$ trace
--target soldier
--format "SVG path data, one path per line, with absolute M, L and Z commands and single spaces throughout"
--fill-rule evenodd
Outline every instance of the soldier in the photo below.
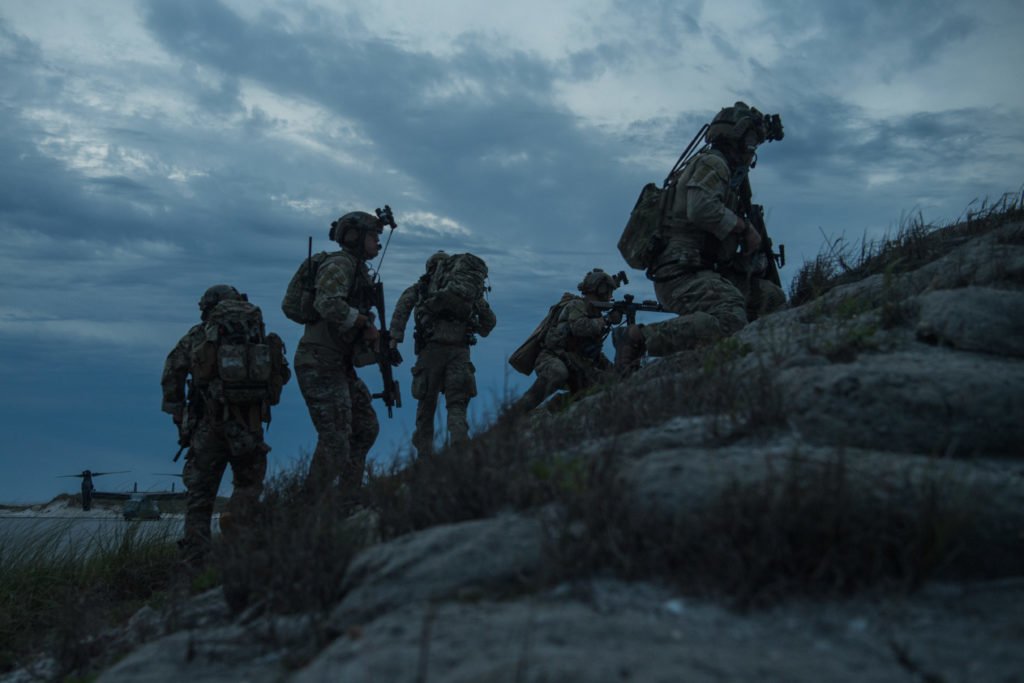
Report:
M 646 352 L 657 357 L 713 341 L 736 332 L 748 323 L 748 296 L 752 313 L 763 313 L 783 305 L 786 299 L 780 287 L 759 277 L 750 277 L 752 265 L 737 261 L 737 247 L 742 247 L 744 255 L 754 255 L 761 245 L 761 236 L 751 222 L 742 218 L 743 208 L 750 206 L 750 188 L 747 173 L 754 166 L 756 147 L 767 139 L 782 139 L 782 126 L 778 116 L 767 117 L 740 101 L 719 111 L 705 133 L 706 146 L 689 161 L 676 178 L 663 224 L 665 247 L 647 275 L 654 282 L 657 299 L 666 310 L 677 313 L 679 317 L 650 325 L 633 325 L 617 329 L 613 337 L 616 348 L 616 365 L 627 370 Z
M 601 269 L 594 268 L 577 286 L 582 296 L 566 294 L 549 316 L 550 323 L 540 339 L 540 350 L 534 366 L 536 379 L 532 386 L 512 405 L 509 412 L 514 415 L 532 410 L 557 391 L 566 387 L 572 396 L 612 376 L 613 365 L 602 351 L 603 342 L 611 328 L 622 321 L 622 311 L 613 310 L 605 317 L 592 303 L 611 301 L 614 290 L 619 286 L 618 280 Z
M 270 447 L 264 442 L 262 424 L 270 420 L 270 406 L 278 402 L 282 387 L 291 377 L 280 336 L 264 333 L 261 311 L 230 285 L 214 285 L 205 292 L 199 302 L 202 322 L 189 329 L 166 358 L 161 381 L 163 396 L 162 410 L 170 414 L 179 430 L 179 444 L 189 447 L 182 478 L 187 489 L 184 537 L 179 542 L 185 564 L 200 567 L 210 547 L 212 514 L 217 493 L 227 464 L 232 465 L 233 491 L 219 524 L 226 538 L 250 521 L 262 491 Z
M 496 317 L 483 295 L 486 266 L 482 260 L 469 253 L 450 256 L 440 250 L 427 259 L 425 275 L 404 291 L 396 304 L 390 323 L 390 332 L 393 347 L 402 342 L 409 317 L 414 314 L 414 350 L 418 360 L 413 368 L 412 395 L 417 401 L 416 425 L 412 440 L 419 456 L 429 455 L 433 452 L 434 434 L 434 420 L 439 394 L 444 392 L 447 411 L 447 426 L 450 442 L 454 445 L 468 440 L 467 410 L 470 399 L 477 395 L 474 366 L 470 361 L 469 347 L 476 343 L 476 335 L 487 337 L 496 325 Z M 450 263 L 449 259 L 463 259 L 474 268 L 476 282 L 465 287 L 464 292 L 471 292 L 467 305 L 445 305 L 443 296 L 435 298 L 431 296 L 438 288 L 442 266 Z
M 312 491 L 336 490 L 350 504 L 361 487 L 366 457 L 380 430 L 369 388 L 356 375 L 355 366 L 374 361 L 373 347 L 380 337 L 371 312 L 373 285 L 366 263 L 380 253 L 381 220 L 366 212 L 357 211 L 345 214 L 331 224 L 329 238 L 339 243 L 342 250 L 328 254 L 316 269 L 313 305 L 317 316 L 307 323 L 295 354 L 294 364 L 300 388 L 318 435 L 306 486 Z M 365 363 L 357 360 L 367 354 L 370 360 Z

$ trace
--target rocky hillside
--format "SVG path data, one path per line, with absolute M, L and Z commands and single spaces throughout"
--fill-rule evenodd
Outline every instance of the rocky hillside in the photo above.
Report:
M 1024 223 L 1016 207 L 943 230 L 906 229 L 853 264 L 819 259 L 800 275 L 793 308 L 757 321 L 717 346 L 651 362 L 632 377 L 560 409 L 497 425 L 463 450 L 371 477 L 365 511 L 331 526 L 322 510 L 293 508 L 269 520 L 270 532 L 243 552 L 222 553 L 223 587 L 137 613 L 127 629 L 100 638 L 107 653 L 128 653 L 98 677 L 102 683 L 187 680 L 308 681 L 1024 681 Z

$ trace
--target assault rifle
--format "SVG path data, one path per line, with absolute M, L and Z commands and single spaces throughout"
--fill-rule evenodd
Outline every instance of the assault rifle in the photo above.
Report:
M 378 365 L 381 371 L 383 382 L 383 388 L 381 392 L 372 394 L 372 398 L 381 398 L 387 408 L 389 418 L 393 416 L 393 407 L 401 407 L 401 398 L 398 380 L 394 379 L 392 368 L 400 364 L 402 359 L 397 349 L 391 348 L 391 335 L 386 325 L 382 323 L 379 335 L 379 349 L 377 353 Z M 383 283 L 378 280 L 373 285 L 373 305 L 377 312 L 379 321 L 387 321 L 383 288 Z
M 773 242 L 768 235 L 764 219 L 764 206 L 756 204 L 751 204 L 747 213 L 744 218 L 756 229 L 761 238 L 761 245 L 758 251 L 764 254 L 766 261 L 766 267 L 764 273 L 764 278 L 772 282 L 782 288 L 779 269 L 785 266 L 785 245 L 780 243 L 778 253 L 773 251 Z
M 184 451 L 191 447 L 192 434 L 195 426 L 198 421 L 200 409 L 199 398 L 196 394 L 196 390 L 191 379 L 187 381 L 186 388 L 187 391 L 185 403 L 182 409 L 181 420 L 178 426 L 178 431 L 179 435 L 178 440 L 179 448 L 171 462 L 177 462 Z
M 392 235 L 397 226 L 390 205 L 385 205 L 384 209 L 376 208 L 376 214 L 381 223 L 392 228 L 373 276 L 373 306 L 381 323 L 378 342 L 377 361 L 382 375 L 383 387 L 381 392 L 372 394 L 372 398 L 381 398 L 387 408 L 389 418 L 393 416 L 393 407 L 401 407 L 401 398 L 399 384 L 394 378 L 392 368 L 403 361 L 397 349 L 392 348 L 390 331 L 387 326 L 383 285 L 379 275 L 382 262 Z
M 631 294 L 625 294 L 622 300 L 617 301 L 597 302 L 589 302 L 593 307 L 603 311 L 621 311 L 627 324 L 636 324 L 636 314 L 638 311 L 649 312 L 664 312 L 662 305 L 656 301 L 650 300 L 646 300 L 639 302 L 635 302 L 635 297 Z
M 773 243 L 767 232 L 764 216 L 764 205 L 751 204 L 751 192 L 749 184 L 749 180 L 745 180 L 741 193 L 741 202 L 740 209 L 744 219 L 752 225 L 761 237 L 761 245 L 758 252 L 763 254 L 766 260 L 766 266 L 764 272 L 764 278 L 772 282 L 782 288 L 779 269 L 785 266 L 785 248 L 783 244 L 779 245 L 778 253 L 773 251 Z M 751 259 L 756 255 L 752 254 Z

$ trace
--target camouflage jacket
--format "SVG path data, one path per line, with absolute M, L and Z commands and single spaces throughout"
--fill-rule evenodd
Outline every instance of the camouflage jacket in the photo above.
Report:
M 165 412 L 179 417 L 184 407 L 186 396 L 186 385 L 191 363 L 191 354 L 193 346 L 205 339 L 205 327 L 202 322 L 193 326 L 178 342 L 166 358 L 161 379 L 163 398 L 161 409 Z
M 730 261 L 738 246 L 738 237 L 733 231 L 736 225 L 740 201 L 740 195 L 736 188 L 740 187 L 745 174 L 734 174 L 722 153 L 713 148 L 696 155 L 686 166 L 676 182 L 663 226 L 666 247 L 649 273 L 657 279 L 667 279 L 698 270 L 710 269 Z
M 420 337 L 420 344 L 434 343 L 449 345 L 463 345 L 468 343 L 472 335 L 477 334 L 487 337 L 496 325 L 496 317 L 486 299 L 481 297 L 474 303 L 472 312 L 467 320 L 458 320 L 439 318 L 431 315 L 422 304 L 425 299 L 428 281 L 422 277 L 418 282 L 407 288 L 396 302 L 391 319 L 389 330 L 391 336 L 398 344 L 403 341 L 408 319 L 415 309 L 416 334 Z
M 549 351 L 574 353 L 595 361 L 601 357 L 603 341 L 608 330 L 608 326 L 600 311 L 592 306 L 583 298 L 578 296 L 572 298 L 563 305 L 556 320 L 549 329 L 543 342 L 543 347 Z
M 320 317 L 317 321 L 306 325 L 301 343 L 327 347 L 349 355 L 355 342 L 363 333 L 354 326 L 359 313 L 369 313 L 372 305 L 372 286 L 366 263 L 348 251 L 343 250 L 330 255 L 320 264 L 316 274 L 314 306 Z

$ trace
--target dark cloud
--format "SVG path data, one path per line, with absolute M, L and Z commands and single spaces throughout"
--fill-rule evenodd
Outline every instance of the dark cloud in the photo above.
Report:
M 107 193 L 119 200 L 126 200 L 131 201 L 138 200 L 150 203 L 159 196 L 152 188 L 141 182 L 125 176 L 107 176 L 96 178 L 87 178 L 84 182 L 85 187 Z
M 924 35 L 913 40 L 908 61 L 908 66 L 920 67 L 928 65 L 941 53 L 955 47 L 957 43 L 961 43 L 978 29 L 979 23 L 977 19 L 960 13 L 940 19 L 937 23 L 930 21 Z
M 819 30 L 810 32 L 810 37 L 788 44 L 780 69 L 786 69 L 791 64 L 802 73 L 807 69 L 820 74 L 832 69 L 847 69 L 852 61 L 880 61 L 883 67 L 881 78 L 887 82 L 895 75 L 930 65 L 940 56 L 955 48 L 979 28 L 979 21 L 963 11 L 961 3 L 950 0 L 926 0 L 910 3 L 891 3 L 884 0 L 871 0 L 861 3 L 821 3 L 804 0 L 784 0 L 768 6 L 768 23 L 779 36 L 800 36 L 811 27 Z M 1001 8 L 993 16 L 1007 13 L 1007 9 Z
M 982 107 L 936 112 L 924 112 L 881 120 L 870 118 L 860 108 L 832 98 L 809 97 L 803 101 L 790 102 L 783 114 L 786 136 L 783 142 L 764 145 L 762 152 L 787 182 L 834 188 L 841 184 L 849 189 L 866 190 L 871 176 L 883 171 L 904 180 L 903 192 L 915 197 L 922 193 L 938 197 L 948 195 L 948 174 L 961 163 L 979 155 L 1000 166 L 1010 166 L 1019 152 L 1020 138 L 1013 132 L 1018 128 L 1015 115 Z M 1006 131 L 980 135 L 979 131 Z
M 0 85 L 1 103 L 34 101 L 44 84 L 40 83 L 35 76 L 38 72 L 39 66 L 43 61 L 41 51 L 31 40 L 12 29 L 7 21 L 0 14 Z M 29 77 L 27 73 L 32 73 L 34 77 Z
M 568 79 L 575 81 L 591 80 L 599 77 L 611 68 L 621 66 L 630 61 L 631 48 L 627 42 L 619 43 L 603 43 L 591 48 L 574 52 L 567 58 L 567 67 L 565 75 Z

